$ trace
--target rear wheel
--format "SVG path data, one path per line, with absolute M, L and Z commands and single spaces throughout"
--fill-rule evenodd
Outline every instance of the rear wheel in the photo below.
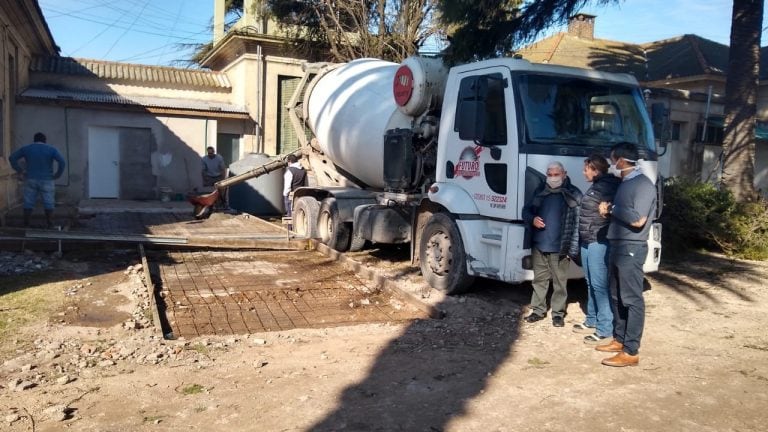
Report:
M 335 198 L 331 197 L 323 200 L 320 205 L 319 214 L 317 225 L 317 233 L 322 243 L 337 251 L 344 252 L 348 250 L 350 245 L 350 225 L 341 220 L 338 209 L 338 205 Z
M 292 213 L 292 218 L 293 230 L 300 236 L 311 238 L 317 238 L 317 222 L 319 214 L 320 203 L 315 198 L 308 196 L 304 196 L 296 199 Z
M 365 238 L 352 234 L 351 239 L 349 251 L 355 252 L 363 250 L 367 244 L 367 242 Z
M 470 276 L 467 271 L 466 255 L 463 243 L 455 221 L 449 215 L 442 213 L 436 213 L 430 218 L 425 227 L 421 237 L 419 253 L 420 265 L 423 276 L 432 287 L 448 294 L 457 294 L 465 291 L 474 282 L 474 277 Z

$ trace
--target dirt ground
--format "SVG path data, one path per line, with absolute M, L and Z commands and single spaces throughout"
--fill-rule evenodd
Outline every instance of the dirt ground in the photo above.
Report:
M 96 251 L 98 258 L 68 254 L 53 269 L 27 279 L 5 278 L 0 289 L 0 322 L 23 322 L 12 334 L 0 332 L 0 431 L 178 431 L 339 431 L 764 431 L 768 429 L 768 319 L 768 263 L 733 261 L 717 255 L 695 255 L 677 263 L 665 262 L 661 272 L 648 276 L 653 290 L 646 292 L 647 320 L 639 367 L 614 369 L 599 365 L 602 356 L 570 329 L 583 318 L 584 288 L 580 283 L 571 284 L 566 328 L 553 328 L 549 319 L 530 325 L 522 321 L 531 292 L 530 285 L 515 286 L 480 280 L 469 294 L 447 299 L 427 290 L 413 271 L 404 270 L 402 250 L 383 250 L 353 256 L 365 265 L 380 267 L 405 287 L 446 312 L 445 318 L 166 341 L 147 323 L 142 270 L 133 251 Z M 16 299 L 18 295 L 44 294 L 54 308 L 33 307 Z

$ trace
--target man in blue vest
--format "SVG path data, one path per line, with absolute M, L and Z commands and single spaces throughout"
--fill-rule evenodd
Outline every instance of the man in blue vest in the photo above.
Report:
M 66 165 L 64 159 L 57 149 L 46 144 L 46 136 L 39 132 L 34 135 L 34 142 L 22 147 L 11 154 L 9 160 L 12 167 L 24 181 L 23 196 L 23 208 L 24 226 L 28 227 L 38 196 L 42 198 L 48 229 L 53 227 L 53 212 L 55 205 L 54 195 L 55 189 L 54 180 L 60 178 Z M 53 161 L 57 161 L 57 172 L 53 172 Z M 18 162 L 22 159 L 24 160 L 23 165 Z

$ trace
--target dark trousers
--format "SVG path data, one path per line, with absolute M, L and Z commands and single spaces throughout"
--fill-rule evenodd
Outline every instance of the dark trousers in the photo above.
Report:
M 551 300 L 552 316 L 565 317 L 567 294 L 567 272 L 569 267 L 570 261 L 564 257 L 560 257 L 558 253 L 543 253 L 534 247 L 532 249 L 532 261 L 534 274 L 534 278 L 532 282 L 533 290 L 531 302 L 531 312 L 542 316 L 546 315 L 547 307 L 546 297 L 549 289 L 549 284 L 551 279 L 553 290 Z
M 623 351 L 633 356 L 638 354 L 644 326 L 645 314 L 645 305 L 643 295 L 643 286 L 644 278 L 643 267 L 648 251 L 647 243 L 643 242 L 619 241 L 611 241 L 609 251 L 609 270 L 610 286 L 614 323 L 614 338 L 624 345 Z

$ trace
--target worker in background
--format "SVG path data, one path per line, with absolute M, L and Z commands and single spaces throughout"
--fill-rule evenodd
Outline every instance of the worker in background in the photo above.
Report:
M 287 217 L 291 217 L 292 213 L 291 202 L 291 193 L 299 187 L 306 185 L 306 172 L 298 161 L 298 158 L 292 154 L 287 156 L 286 160 L 288 164 L 284 174 L 284 183 L 283 192 L 285 212 Z
M 53 213 L 55 205 L 55 189 L 54 180 L 60 178 L 66 165 L 64 159 L 58 150 L 51 146 L 46 144 L 46 136 L 38 131 L 33 138 L 34 142 L 24 146 L 12 153 L 9 158 L 9 162 L 14 170 L 19 173 L 20 179 L 24 180 L 23 197 L 23 218 L 24 228 L 29 226 L 32 213 L 36 203 L 38 195 L 42 197 L 43 205 L 48 229 L 53 227 Z M 53 172 L 53 161 L 57 161 L 57 172 Z M 19 164 L 20 159 L 24 159 L 24 165 Z
M 202 157 L 202 167 L 203 187 L 211 187 L 217 182 L 224 179 L 227 168 L 221 155 L 216 154 L 214 147 L 209 146 L 207 149 L 207 155 Z

